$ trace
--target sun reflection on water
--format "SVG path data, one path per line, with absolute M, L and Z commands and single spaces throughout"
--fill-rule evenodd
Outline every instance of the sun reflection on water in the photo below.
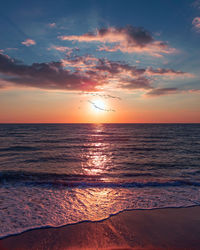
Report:
M 89 189 L 77 190 L 76 195 L 77 201 L 81 202 L 81 206 L 79 206 L 79 211 L 82 215 L 87 213 L 87 219 L 89 216 L 89 219 L 94 221 L 104 219 L 109 216 L 109 215 L 117 212 L 123 209 L 122 204 L 118 202 L 119 195 L 118 191 L 111 188 L 87 188 Z
M 90 142 L 86 144 L 88 150 L 84 153 L 84 157 L 86 158 L 86 162 L 83 163 L 82 166 L 83 171 L 88 175 L 102 175 L 106 173 L 109 169 L 111 165 L 111 160 L 109 147 L 111 146 L 109 144 L 104 142 L 104 126 L 101 124 L 95 124 L 92 131 L 91 132 L 91 140 Z
M 97 183 L 101 184 L 99 188 L 89 188 L 77 190 L 76 197 L 84 204 L 82 213 L 85 213 L 85 210 L 87 210 L 87 214 L 89 214 L 91 220 L 98 220 L 103 219 L 108 216 L 112 213 L 118 212 L 121 208 L 117 200 L 117 196 L 119 199 L 119 193 L 115 189 L 103 187 L 103 183 L 107 182 L 111 182 L 111 179 L 108 177 L 112 167 L 113 167 L 112 158 L 112 153 L 111 147 L 112 147 L 111 143 L 106 140 L 106 136 L 105 126 L 101 124 L 94 124 L 91 130 L 90 139 L 89 137 L 88 143 L 85 144 L 86 148 L 82 153 L 82 157 L 86 159 L 82 165 L 82 169 L 86 176 L 91 176 L 91 179 L 87 180 L 90 182 Z

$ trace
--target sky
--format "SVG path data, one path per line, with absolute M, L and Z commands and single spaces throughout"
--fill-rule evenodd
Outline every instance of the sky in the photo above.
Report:
M 185 0 L 116 0 L 85 0 L 29 1 L 21 0 L 15 1 L 1 0 L 0 21 L 0 123 L 162 123 L 200 123 L 200 0 L 193 1 Z

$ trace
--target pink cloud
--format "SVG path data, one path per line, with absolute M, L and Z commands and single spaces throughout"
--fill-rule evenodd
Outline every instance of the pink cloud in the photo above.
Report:
M 97 50 L 100 51 L 115 52 L 118 50 L 119 50 L 119 45 L 111 46 L 101 45 L 103 46 L 99 46 Z
M 25 41 L 21 42 L 22 44 L 28 47 L 32 45 L 35 45 L 36 43 L 34 40 L 30 39 L 26 39 Z
M 53 50 L 51 49 L 56 50 L 60 52 L 66 52 L 66 55 L 69 56 L 75 51 L 79 51 L 79 49 L 77 48 L 78 47 L 72 48 L 65 46 L 57 46 L 53 45 L 49 48 L 47 49 L 49 50 Z
M 200 32 L 200 17 L 195 17 L 192 22 L 193 25 L 197 32 Z
M 166 77 L 167 73 L 169 75 L 173 74 L 175 78 L 180 76 L 186 72 L 177 71 L 170 69 L 164 69 L 160 68 L 156 69 L 150 68 L 141 68 L 117 61 L 112 61 L 105 59 L 96 58 L 89 55 L 83 56 L 76 56 L 72 57 L 68 56 L 64 59 L 58 62 L 40 63 L 34 63 L 31 65 L 26 65 L 4 54 L 0 54 L 0 73 L 2 74 L 0 78 L 1 82 L 1 88 L 5 87 L 8 85 L 31 87 L 46 89 L 60 89 L 68 91 L 72 90 L 81 91 L 98 91 L 103 88 L 110 87 L 121 90 L 124 89 L 131 90 L 136 89 L 147 90 L 152 89 L 147 94 L 147 96 L 156 96 L 176 93 L 181 90 L 174 88 L 161 88 L 159 89 L 154 87 L 155 77 L 157 75 Z
M 88 55 L 86 56 L 77 56 L 73 58 L 70 58 L 69 55 L 66 59 L 62 59 L 61 61 L 64 67 L 72 67 L 77 69 L 75 70 L 90 70 L 94 67 L 96 66 L 96 62 L 99 60 L 96 58 Z
M 64 67 L 72 67 L 77 71 L 81 71 L 88 76 L 98 81 L 104 82 L 104 84 L 108 84 L 112 82 L 116 82 L 115 88 L 130 89 L 151 89 L 156 76 L 162 77 L 166 77 L 175 79 L 181 77 L 193 77 L 193 75 L 185 72 L 180 71 L 176 71 L 172 69 L 168 69 L 160 68 L 154 69 L 151 67 L 143 68 L 139 68 L 135 66 L 132 66 L 128 64 L 120 62 L 110 61 L 106 59 L 101 59 L 89 56 L 84 56 L 80 57 L 76 56 L 72 58 L 69 57 L 62 60 Z
M 51 29 L 52 28 L 56 27 L 56 23 L 54 21 L 53 23 L 49 23 L 48 25 Z
M 191 89 L 187 91 L 191 92 L 189 93 L 200 94 L 200 89 Z
M 53 49 L 61 52 L 65 52 L 69 50 L 71 50 L 73 49 L 65 46 L 56 46 L 54 45 L 49 48 L 47 49 L 49 50 Z
M 109 43 L 113 45 L 111 46 L 105 45 L 101 46 L 98 50 L 103 50 L 111 52 L 119 50 L 123 52 L 130 53 L 145 53 L 149 54 L 153 56 L 160 57 L 164 54 L 174 53 L 176 51 L 174 48 L 170 48 L 166 42 L 155 40 L 150 33 L 142 28 L 135 27 L 131 26 L 127 26 L 123 28 L 110 27 L 108 28 L 97 29 L 95 32 L 92 32 L 77 36 L 78 35 L 62 36 L 58 37 L 62 40 L 74 41 L 83 42 L 92 42 Z
M 156 76 L 166 78 L 166 77 L 175 79 L 181 77 L 193 77 L 193 75 L 185 72 L 180 71 L 176 71 L 172 69 L 168 69 L 160 68 L 154 69 L 151 67 L 143 68 L 139 68 L 125 63 L 112 61 L 105 59 L 101 59 L 89 56 L 84 56 L 80 57 L 76 56 L 72 58 L 68 57 L 65 59 L 61 60 L 64 67 L 74 68 L 75 71 L 79 71 L 84 72 L 87 76 L 92 78 L 98 81 L 104 82 L 104 84 L 108 84 L 113 82 L 117 82 L 116 83 L 115 87 L 125 89 L 149 89 L 154 87 L 152 85 L 154 81 Z

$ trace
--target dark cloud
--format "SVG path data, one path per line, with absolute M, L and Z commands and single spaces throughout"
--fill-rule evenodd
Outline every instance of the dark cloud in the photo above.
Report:
M 145 94 L 147 95 L 145 96 L 161 96 L 165 95 L 174 94 L 182 92 L 183 91 L 177 88 L 156 88 L 154 89 L 153 89 Z
M 110 61 L 103 59 L 99 59 L 96 68 L 97 70 L 107 72 L 113 74 L 121 74 L 123 72 L 129 73 L 134 76 L 144 74 L 145 70 L 146 69 L 139 69 L 134 66 L 131 66 L 127 64 L 120 62 L 116 62 Z
M 171 69 L 160 68 L 154 69 L 152 67 L 148 67 L 146 70 L 146 73 L 152 76 L 173 76 L 177 77 L 182 76 L 189 77 L 193 77 L 193 75 L 189 73 L 181 71 L 178 71 Z
M 123 28 L 112 28 L 114 29 L 108 28 L 103 28 L 98 30 L 98 33 L 100 37 L 105 37 L 111 35 L 109 34 L 124 35 L 126 36 L 127 43 L 132 45 L 133 44 L 137 45 L 138 46 L 143 47 L 150 43 L 152 43 L 154 40 L 151 34 L 143 28 L 141 27 L 134 27 L 130 25 Z M 97 35 L 93 33 L 92 35 L 93 37 Z
M 101 84 L 84 75 L 79 72 L 72 72 L 63 68 L 62 62 L 38 63 L 34 63 L 31 65 L 25 65 L 18 62 L 5 55 L 0 54 L 0 72 L 7 76 L 2 79 L 4 80 L 13 83 L 16 85 L 20 85 L 48 89 L 52 89 L 75 90 L 81 90 L 92 91 L 96 90 L 96 86 Z
M 120 84 L 119 87 L 126 89 L 131 89 L 129 90 L 138 89 L 151 89 L 153 88 L 151 84 L 151 80 L 147 78 L 143 77 L 139 77 L 135 79 L 128 79 L 124 80 L 123 84 Z

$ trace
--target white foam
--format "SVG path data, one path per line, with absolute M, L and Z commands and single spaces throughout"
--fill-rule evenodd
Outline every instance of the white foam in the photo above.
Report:
M 184 187 L 152 188 L 154 187 L 121 189 L 103 188 L 69 189 L 65 188 L 59 189 L 52 189 L 48 187 L 32 187 L 7 185 L 0 189 L 0 208 L 1 220 L 0 237 L 25 231 L 29 229 L 47 226 L 51 226 L 55 227 L 87 220 L 95 221 L 104 219 L 110 215 L 126 209 L 148 209 L 168 207 L 185 207 L 200 204 L 200 187 Z

